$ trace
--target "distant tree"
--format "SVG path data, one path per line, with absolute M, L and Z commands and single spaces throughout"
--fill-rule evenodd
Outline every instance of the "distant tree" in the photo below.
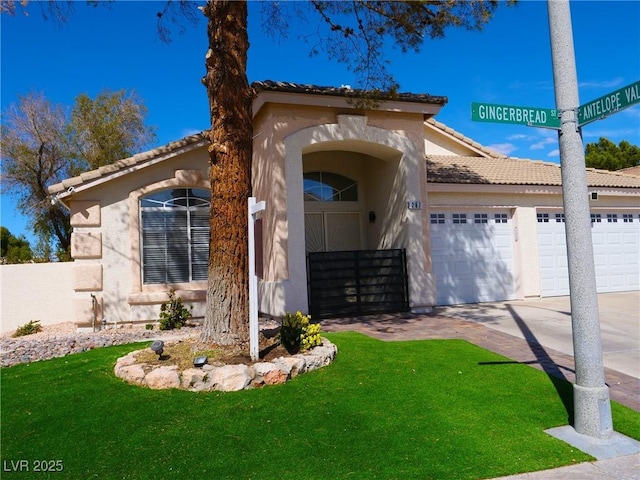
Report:
M 613 142 L 601 136 L 597 143 L 587 143 L 585 151 L 585 162 L 587 167 L 613 171 L 640 165 L 640 147 L 633 145 L 625 140 L 621 141 L 617 146 Z
M 28 240 L 24 236 L 16 237 L 5 227 L 0 226 L 0 259 L 2 264 L 13 264 L 29 262 L 33 259 L 33 254 Z
M 122 90 L 113 92 L 105 90 L 92 99 L 84 93 L 76 97 L 69 125 L 69 132 L 77 158 L 85 161 L 92 170 L 115 162 L 141 150 L 155 140 L 154 128 L 145 125 L 144 121 L 147 113 L 147 109 L 135 93 Z
M 2 142 L 2 193 L 14 193 L 18 195 L 17 209 L 30 219 L 31 227 L 36 235 L 48 242 L 54 237 L 57 241 L 57 248 L 63 251 L 69 250 L 70 242 L 69 214 L 59 205 L 52 205 L 47 190 L 48 186 L 80 172 L 82 165 L 72 155 L 66 131 L 67 127 L 66 115 L 63 106 L 51 104 L 41 93 L 34 93 L 24 96 L 18 96 L 18 104 L 12 104 L 3 114 L 0 129 L 0 138 Z
M 51 250 L 46 245 L 55 242 L 55 255 L 58 260 L 70 260 L 71 227 L 67 210 L 59 204 L 52 202 L 47 190 L 49 186 L 87 170 L 133 154 L 143 145 L 155 138 L 151 128 L 144 126 L 145 107 L 138 103 L 134 94 L 129 96 L 123 91 L 112 93 L 105 90 L 94 101 L 83 94 L 78 97 L 70 115 L 63 106 L 53 104 L 40 93 L 33 93 L 18 97 L 18 102 L 9 106 L 3 114 L 0 129 L 2 169 L 2 191 L 18 195 L 18 210 L 30 219 L 32 229 L 39 239 L 39 249 L 49 260 Z

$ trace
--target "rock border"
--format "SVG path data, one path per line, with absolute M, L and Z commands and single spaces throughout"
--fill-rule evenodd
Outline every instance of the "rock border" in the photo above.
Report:
M 321 368 L 332 363 L 337 351 L 336 345 L 323 337 L 322 344 L 307 351 L 287 357 L 279 357 L 270 362 L 258 362 L 251 365 L 240 364 L 220 366 L 218 367 L 206 364 L 200 368 L 189 368 L 180 372 L 176 366 L 151 365 L 137 362 L 137 355 L 144 350 L 131 352 L 117 360 L 114 369 L 115 375 L 129 383 L 154 389 L 180 389 L 194 392 L 207 391 L 221 391 L 226 392 L 243 390 L 284 383 L 300 374 Z

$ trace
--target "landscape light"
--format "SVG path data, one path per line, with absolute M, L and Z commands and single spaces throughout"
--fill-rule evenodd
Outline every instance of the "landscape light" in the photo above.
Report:
M 150 346 L 151 350 L 159 356 L 159 360 L 162 355 L 164 346 L 164 345 L 163 341 L 159 340 L 155 340 Z
M 194 367 L 198 367 L 199 368 L 206 364 L 208 359 L 208 357 L 204 356 L 199 356 L 195 358 L 193 362 Z

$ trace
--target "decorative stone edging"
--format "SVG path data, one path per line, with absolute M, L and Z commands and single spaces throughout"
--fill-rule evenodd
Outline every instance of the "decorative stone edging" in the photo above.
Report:
M 222 366 L 218 367 L 206 364 L 200 368 L 191 368 L 181 371 L 175 366 L 150 365 L 136 362 L 137 355 L 143 350 L 134 351 L 117 360 L 114 370 L 116 376 L 130 383 L 154 389 L 164 389 L 177 388 L 196 392 L 203 391 L 234 391 L 284 383 L 300 374 L 324 367 L 332 362 L 337 352 L 337 346 L 325 338 L 322 338 L 322 345 L 315 347 L 308 351 L 287 357 L 279 357 L 270 362 L 260 362 L 250 365 L 243 364 Z

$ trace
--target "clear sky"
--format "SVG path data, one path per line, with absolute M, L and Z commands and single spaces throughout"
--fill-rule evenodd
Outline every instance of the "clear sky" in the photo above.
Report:
M 156 29 L 156 13 L 163 8 L 163 2 L 118 0 L 107 7 L 87 7 L 83 1 L 75 3 L 74 13 L 64 26 L 43 19 L 37 2 L 30 2 L 28 15 L 0 16 L 1 54 L 1 110 L 17 100 L 17 95 L 38 91 L 52 102 L 72 106 L 77 95 L 85 93 L 92 97 L 105 88 L 135 90 L 150 111 L 146 123 L 157 126 L 158 146 L 209 127 L 207 96 L 200 80 L 204 73 L 204 55 L 207 49 L 206 24 L 203 17 L 198 26 L 189 26 L 182 35 L 176 28 L 168 46 L 159 40 Z M 390 49 L 391 70 L 404 92 L 423 93 L 448 97 L 448 102 L 435 119 L 480 143 L 514 157 L 559 162 L 556 131 L 525 126 L 475 122 L 471 120 L 471 101 L 545 108 L 555 108 L 546 1 L 521 0 L 516 7 L 501 6 L 490 23 L 481 32 L 450 29 L 444 39 L 426 41 L 420 54 L 403 54 L 398 50 Z M 626 1 L 571 1 L 571 7 L 580 100 L 582 104 L 640 80 L 640 0 Z M 251 2 L 249 9 L 249 81 L 272 80 L 329 86 L 351 85 L 357 87 L 353 75 L 342 65 L 328 61 L 323 55 L 309 57 L 310 46 L 300 38 L 306 27 L 296 22 L 287 40 L 276 41 L 262 31 L 260 2 Z M 584 143 L 596 142 L 601 135 L 617 143 L 624 139 L 640 146 L 640 104 L 583 127 Z M 24 234 L 32 241 L 32 236 L 26 229 L 26 220 L 16 213 L 12 197 L 2 195 L 0 223 L 16 235 Z

